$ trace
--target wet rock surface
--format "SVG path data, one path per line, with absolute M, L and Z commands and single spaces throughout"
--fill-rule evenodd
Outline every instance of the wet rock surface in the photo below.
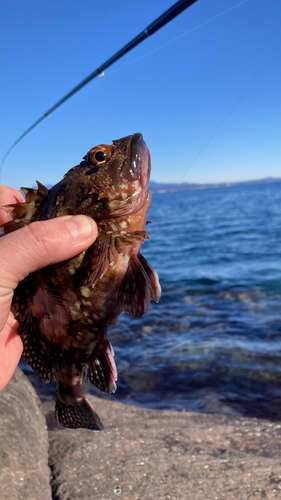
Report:
M 202 414 L 145 409 L 104 400 L 88 396 L 104 422 L 105 430 L 99 433 L 83 430 L 72 431 L 55 428 L 53 403 L 44 403 L 43 410 L 49 423 L 50 459 L 52 478 L 53 500 L 78 500 L 112 500 L 118 497 L 124 500 L 153 500 L 157 499 L 186 500 L 240 500 L 281 498 L 281 425 L 264 420 L 211 414 Z
M 0 393 L 0 500 L 19 500 L 23 499 L 34 500 L 51 500 L 50 475 L 50 470 L 48 466 L 48 434 L 45 420 L 40 408 L 40 401 L 34 389 L 21 371 L 17 369 L 12 379 L 6 388 Z

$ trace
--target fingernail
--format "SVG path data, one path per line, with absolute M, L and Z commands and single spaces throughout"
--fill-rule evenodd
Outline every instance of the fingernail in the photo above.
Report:
M 65 224 L 71 235 L 75 239 L 81 241 L 88 239 L 92 234 L 95 227 L 95 222 L 91 218 L 81 215 L 76 215 L 78 216 L 73 216 L 66 220 Z

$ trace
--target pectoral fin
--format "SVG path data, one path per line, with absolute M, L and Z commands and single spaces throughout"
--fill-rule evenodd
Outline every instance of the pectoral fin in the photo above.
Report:
M 139 259 L 139 255 L 132 254 L 126 274 L 122 282 L 119 292 L 119 303 L 122 304 L 123 309 L 126 314 L 139 317 L 146 313 L 148 310 L 150 302 L 150 297 L 151 281 L 145 269 Z
M 93 245 L 87 249 L 82 263 L 79 269 L 79 277 L 82 281 L 84 285 L 94 285 L 98 279 L 102 277 L 107 270 L 109 266 L 110 260 L 109 262 L 108 239 L 101 232 Z
M 145 231 L 124 232 L 110 235 L 100 232 L 96 241 L 85 253 L 84 259 L 79 268 L 79 277 L 82 281 L 84 285 L 95 285 L 98 279 L 101 279 L 110 266 L 114 267 L 118 260 L 118 255 L 124 253 L 126 246 L 133 245 L 135 240 L 144 241 L 144 239 L 150 239 Z M 147 263 L 150 269 L 153 271 L 149 264 Z
M 157 303 L 159 302 L 161 295 L 161 286 L 160 286 L 158 274 L 156 272 L 145 258 L 140 254 L 138 256 L 139 260 L 150 280 L 150 291 L 151 299 Z

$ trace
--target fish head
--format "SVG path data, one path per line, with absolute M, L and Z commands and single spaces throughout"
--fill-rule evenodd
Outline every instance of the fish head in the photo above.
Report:
M 15 219 L 7 223 L 0 229 L 6 233 L 11 232 L 36 220 L 44 220 L 65 215 L 83 214 L 91 217 L 98 222 L 104 219 L 123 217 L 128 217 L 138 212 L 142 209 L 145 213 L 150 203 L 150 196 L 148 188 L 151 166 L 149 151 L 140 132 L 114 141 L 111 145 L 101 144 L 90 149 L 84 157 L 82 162 L 69 170 L 61 181 L 49 190 L 37 181 L 38 189 L 22 188 L 26 196 L 26 202 L 5 207 Z
M 135 134 L 113 141 L 112 145 L 101 144 L 90 149 L 80 164 L 69 171 L 64 177 L 64 182 L 68 188 L 68 194 L 71 198 L 73 203 L 77 204 L 76 213 L 82 213 L 90 216 L 97 220 L 115 217 L 128 216 L 137 212 L 143 207 L 148 197 L 148 187 L 151 167 L 150 154 L 141 133 Z

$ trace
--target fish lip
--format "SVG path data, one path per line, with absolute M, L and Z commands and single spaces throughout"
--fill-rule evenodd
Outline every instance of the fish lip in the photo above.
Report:
M 134 181 L 139 179 L 140 169 L 141 160 L 143 151 L 145 146 L 145 143 L 143 139 L 143 135 L 140 133 L 135 133 L 132 137 L 128 149 L 128 155 L 129 161 L 125 162 L 123 174 L 127 181 Z

